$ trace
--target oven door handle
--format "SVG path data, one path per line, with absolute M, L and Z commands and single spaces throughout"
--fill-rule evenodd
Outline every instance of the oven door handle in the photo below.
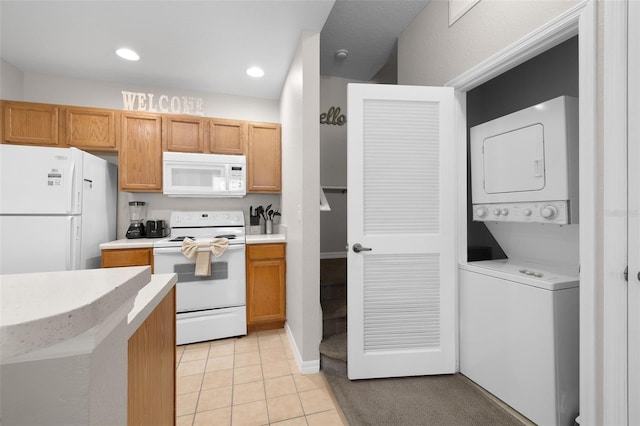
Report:
M 167 247 L 163 248 L 154 248 L 153 251 L 154 255 L 157 254 L 172 254 L 181 253 L 181 247 Z M 245 250 L 245 244 L 235 244 L 233 245 L 229 245 L 225 251 L 221 256 L 228 251 Z M 204 251 L 209 248 L 203 247 L 197 251 Z

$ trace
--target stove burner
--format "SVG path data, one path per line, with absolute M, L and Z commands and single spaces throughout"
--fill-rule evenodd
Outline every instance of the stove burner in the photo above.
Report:
M 189 238 L 193 240 L 197 240 L 196 239 L 195 237 L 187 236 L 179 236 L 174 238 L 168 241 L 173 242 L 182 242 L 185 238 Z

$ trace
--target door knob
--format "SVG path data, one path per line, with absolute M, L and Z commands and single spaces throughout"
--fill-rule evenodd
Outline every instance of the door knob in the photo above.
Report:
M 358 253 L 362 251 L 371 251 L 372 249 L 367 247 L 363 247 L 360 243 L 357 243 L 352 246 L 354 252 Z

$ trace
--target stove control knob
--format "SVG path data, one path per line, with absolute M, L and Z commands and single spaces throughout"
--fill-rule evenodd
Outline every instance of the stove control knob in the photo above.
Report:
M 477 217 L 482 218 L 486 217 L 488 213 L 486 207 L 478 207 L 475 211 Z
M 523 211 L 523 215 L 526 216 L 531 216 L 532 212 L 533 211 L 529 208 L 525 208 Z
M 493 212 L 494 215 L 496 216 L 500 216 L 501 212 L 501 210 L 499 209 L 495 209 Z
M 507 216 L 509 214 L 509 210 L 507 208 L 503 208 L 501 211 L 501 213 L 503 216 Z
M 543 218 L 548 219 L 553 219 L 558 215 L 558 211 L 556 207 L 552 205 L 546 205 L 541 209 L 540 213 Z

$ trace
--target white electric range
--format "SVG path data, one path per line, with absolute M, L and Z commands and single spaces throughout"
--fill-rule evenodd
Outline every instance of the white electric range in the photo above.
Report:
M 171 236 L 154 243 L 154 273 L 178 273 L 176 300 L 177 319 L 176 340 L 178 345 L 242 335 L 246 335 L 246 299 L 245 238 L 244 215 L 242 211 L 193 211 L 189 212 L 172 212 L 170 222 Z M 185 237 L 189 237 L 197 243 L 209 243 L 217 238 L 227 238 L 230 245 L 218 258 L 211 254 L 211 274 L 207 276 L 197 276 L 195 272 L 195 259 L 188 258 L 182 252 L 182 245 Z M 208 247 L 199 247 L 198 251 L 208 251 Z

